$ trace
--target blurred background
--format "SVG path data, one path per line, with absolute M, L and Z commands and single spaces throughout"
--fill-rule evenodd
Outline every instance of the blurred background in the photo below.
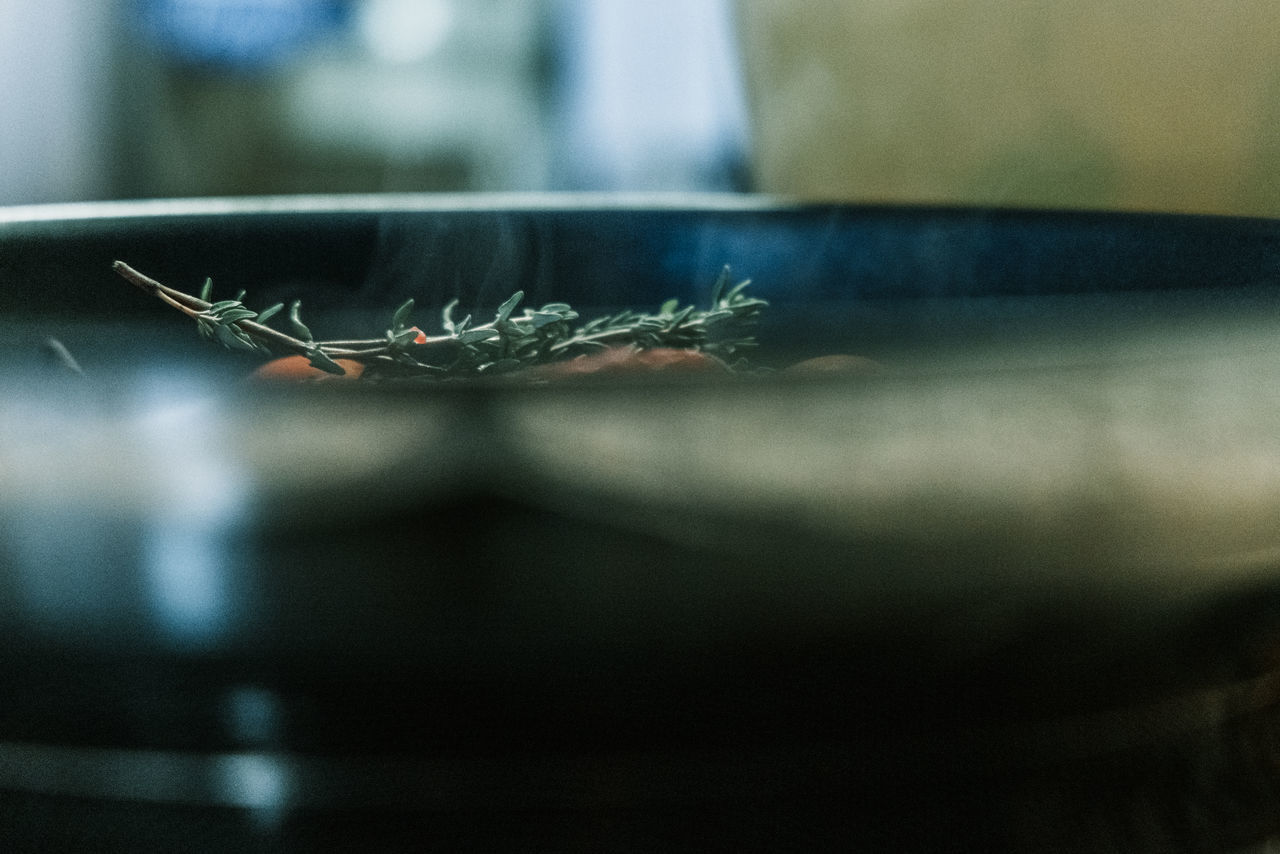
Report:
M 746 189 L 747 124 L 743 84 L 728 0 L 257 0 L 0 0 L 0 66 L 7 84 L 0 98 L 0 147 L 6 166 L 0 178 L 0 204 L 87 199 L 320 192 Z
M 1084 0 L 1011 4 L 989 0 L 301 0 L 0 0 L 0 156 L 0 204 L 147 197 L 401 191 L 755 191 L 841 200 L 1137 209 L 1280 215 L 1280 5 L 1271 0 L 1193 1 Z

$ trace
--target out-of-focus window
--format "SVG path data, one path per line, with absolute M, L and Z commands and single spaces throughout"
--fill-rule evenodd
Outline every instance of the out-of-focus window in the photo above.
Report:
M 114 167 L 108 142 L 114 131 L 112 110 L 116 95 L 112 73 L 115 49 L 114 28 L 118 10 L 115 0 L 0 0 L 0 127 L 0 204 L 61 201 L 108 196 L 114 189 Z
M 745 188 L 746 118 L 729 0 L 284 0 L 0 0 L 0 62 L 7 88 L 0 96 L 0 149 L 7 167 L 0 176 L 0 204 L 122 197 L 449 190 L 696 190 Z
M 556 124 L 555 177 L 559 185 L 572 188 L 637 190 L 745 189 L 748 136 L 745 99 L 731 4 L 725 0 L 568 0 L 561 4 L 557 24 L 564 71 Z

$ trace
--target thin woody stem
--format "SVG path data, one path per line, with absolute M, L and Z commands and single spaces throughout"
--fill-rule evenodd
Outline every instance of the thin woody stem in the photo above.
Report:
M 201 312 L 189 307 L 163 291 L 156 291 L 155 295 L 166 303 L 193 318 L 197 317 Z
M 238 299 L 214 303 L 162 284 L 118 260 L 112 267 L 122 278 L 197 321 L 206 336 L 213 332 L 228 347 L 247 346 L 302 355 L 315 367 L 335 374 L 343 371 L 334 359 L 351 359 L 376 368 L 375 373 L 386 376 L 477 375 L 491 371 L 499 373 L 614 344 L 631 344 L 634 348 L 673 347 L 698 350 L 716 357 L 733 356 L 738 348 L 755 344 L 748 331 L 765 301 L 737 296 L 746 281 L 722 298 L 717 291 L 710 311 L 695 312 L 692 305 L 671 315 L 667 310 L 656 316 L 627 313 L 590 322 L 576 332 L 568 323 L 579 316 L 565 304 L 549 304 L 539 311 L 525 310 L 526 317 L 510 318 L 509 314 L 524 292 L 518 292 L 499 308 L 495 321 L 461 330 L 445 321 L 450 334 L 427 337 L 415 328 L 405 329 L 399 309 L 386 339 L 312 341 L 293 310 L 293 322 L 309 339 L 302 340 L 256 321 L 257 316 Z M 429 350 L 433 354 L 431 362 L 419 360 Z M 418 341 L 407 340 L 416 332 Z
M 390 349 L 384 340 L 319 342 L 307 342 L 248 319 L 234 322 L 239 329 L 261 341 L 298 354 L 307 355 L 318 348 L 331 357 L 354 358 L 363 361 L 389 355 Z M 193 318 L 209 310 L 212 303 L 163 284 L 134 269 L 124 262 L 116 260 L 112 265 L 115 272 L 139 288 Z M 450 341 L 447 335 L 428 339 L 427 344 L 442 344 Z
M 113 263 L 114 271 L 141 289 L 155 296 L 193 317 L 208 310 L 213 304 L 165 285 L 139 272 L 123 262 L 118 260 Z M 234 324 L 246 333 L 264 341 L 301 354 L 306 354 L 312 349 L 313 345 L 261 324 L 245 319 Z
M 207 310 L 212 304 L 198 298 L 173 289 L 137 271 L 124 262 L 118 260 L 113 263 L 113 270 L 124 278 L 143 290 L 154 295 L 164 294 L 184 306 L 197 311 Z

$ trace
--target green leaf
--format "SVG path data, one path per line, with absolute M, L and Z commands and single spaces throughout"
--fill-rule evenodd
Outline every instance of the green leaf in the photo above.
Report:
M 538 329 L 554 323 L 565 320 L 561 314 L 553 312 L 538 311 L 533 313 L 530 317 L 533 328 Z
M 300 300 L 296 300 L 290 305 L 289 316 L 290 322 L 298 337 L 309 342 L 314 340 L 312 333 L 304 323 L 300 320 Z
M 259 313 L 257 319 L 258 323 L 264 324 L 283 308 L 283 303 L 277 303 Z
M 206 302 L 211 301 L 213 283 L 211 277 L 207 277 L 200 291 L 200 299 Z
M 397 308 L 393 316 L 391 330 L 398 331 L 406 326 L 410 314 L 415 304 L 414 298 L 409 298 Z
M 242 301 L 246 295 L 246 291 L 244 289 L 240 289 L 237 293 L 234 299 L 238 302 Z
M 314 348 L 308 351 L 307 355 L 310 365 L 325 372 L 336 375 L 345 375 L 345 370 L 321 350 L 318 348 Z
M 516 292 L 510 297 L 498 308 L 496 316 L 496 321 L 506 321 L 514 310 L 524 297 L 524 293 L 522 290 Z
M 751 279 L 746 279 L 733 287 L 725 296 L 725 300 L 731 302 L 738 298 L 742 291 L 751 283 Z
M 442 327 L 449 332 L 454 332 L 455 326 L 452 317 L 452 313 L 459 303 L 458 299 L 454 298 L 445 305 L 442 310 Z
M 215 328 L 215 334 L 220 342 L 229 349 L 244 350 L 252 351 L 258 349 L 256 344 L 244 333 L 229 325 L 218 324 Z
M 510 338 L 518 338 L 523 337 L 531 331 L 523 327 L 520 323 L 510 320 L 496 320 L 491 326 L 497 329 L 501 334 Z
M 722 299 L 722 295 L 730 280 L 730 267 L 725 265 L 715 283 L 712 290 L 710 303 L 713 308 L 717 307 Z
M 538 310 L 525 309 L 525 314 L 528 319 L 532 319 L 534 316 L 544 314 L 554 314 L 559 320 L 567 322 L 574 320 L 579 317 L 578 313 L 569 308 L 561 308 L 561 304 L 550 304 Z
M 658 312 L 663 315 L 669 315 L 674 313 L 678 309 L 679 303 L 678 299 L 672 298 L 663 303 Z
M 241 305 L 236 305 L 222 312 L 218 315 L 220 321 L 225 324 L 229 324 L 244 320 L 253 318 L 257 316 L 256 312 L 246 308 Z
M 667 331 L 675 330 L 692 314 L 695 309 L 694 305 L 689 305 L 672 316 L 666 327 Z

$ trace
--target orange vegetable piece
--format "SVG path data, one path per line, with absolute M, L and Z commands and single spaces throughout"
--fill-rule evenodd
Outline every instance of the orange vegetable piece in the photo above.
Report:
M 270 360 L 254 371 L 250 378 L 255 380 L 272 381 L 307 381 L 350 380 L 360 378 L 365 366 L 358 361 L 340 358 L 333 360 L 347 372 L 343 375 L 331 374 L 311 366 L 307 358 L 300 355 L 291 355 Z
M 628 374 L 662 372 L 680 373 L 713 370 L 726 370 L 725 365 L 716 358 L 694 349 L 665 348 L 639 349 L 627 346 L 611 348 L 587 355 L 581 355 L 567 361 L 539 366 L 529 372 L 540 378 L 553 378 L 605 374 Z

